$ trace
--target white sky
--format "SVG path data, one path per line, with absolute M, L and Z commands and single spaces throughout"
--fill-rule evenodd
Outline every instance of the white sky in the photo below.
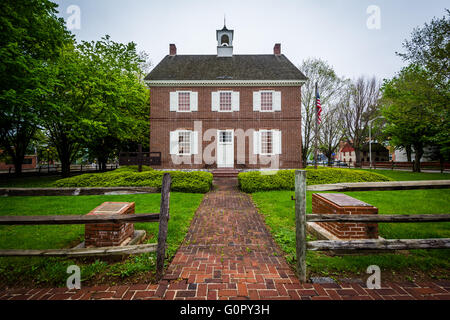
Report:
M 310 57 L 319 57 L 329 62 L 335 69 L 338 75 L 353 78 L 363 75 L 374 75 L 381 79 L 392 77 L 403 65 L 401 59 L 395 55 L 395 51 L 402 51 L 401 43 L 409 38 L 414 27 L 421 26 L 435 17 L 442 17 L 450 6 L 448 0 L 368 0 L 280 0 L 276 1 L 264 0 L 158 0 L 58 0 L 60 15 L 66 19 L 71 15 L 66 11 L 70 5 L 77 5 L 81 11 L 80 29 L 72 31 L 78 40 L 98 40 L 107 33 L 115 42 L 137 42 L 139 51 L 143 50 L 148 53 L 154 66 L 169 52 L 169 43 L 176 43 L 178 54 L 216 54 L 216 29 L 223 28 L 223 18 L 225 13 L 227 27 L 234 30 L 234 54 L 272 54 L 274 44 L 279 42 L 283 53 L 297 66 L 304 59 Z M 380 7 L 380 29 L 369 29 L 366 23 L 370 16 L 366 11 L 371 4 Z

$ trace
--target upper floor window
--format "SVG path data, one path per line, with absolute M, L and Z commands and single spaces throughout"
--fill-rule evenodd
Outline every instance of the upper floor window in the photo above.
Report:
M 179 92 L 178 95 L 178 111 L 190 111 L 190 92 Z
M 261 111 L 272 111 L 273 103 L 273 93 L 271 92 L 261 92 Z
M 177 91 L 173 92 L 170 92 L 170 111 L 183 112 L 190 112 L 198 110 L 198 92 L 188 91 Z
M 217 91 L 211 93 L 211 110 L 221 112 L 228 112 L 239 111 L 240 101 L 240 96 L 239 92 L 235 91 Z
M 253 111 L 268 112 L 281 111 L 281 91 L 267 90 L 257 91 L 253 92 Z
M 232 92 L 220 92 L 220 111 L 231 111 L 232 109 Z

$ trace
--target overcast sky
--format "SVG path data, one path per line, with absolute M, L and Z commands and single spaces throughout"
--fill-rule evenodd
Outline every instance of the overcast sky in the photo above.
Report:
M 68 13 L 68 8 L 72 5 L 78 6 L 81 12 L 79 29 L 71 29 L 77 40 L 97 40 L 108 33 L 113 40 L 119 42 L 136 42 L 139 49 L 148 53 L 154 66 L 169 52 L 169 43 L 176 43 L 178 54 L 216 54 L 216 29 L 222 29 L 225 14 L 227 27 L 234 30 L 234 54 L 272 54 L 274 43 L 281 43 L 282 53 L 296 65 L 300 64 L 304 58 L 318 57 L 329 62 L 340 76 L 355 78 L 362 74 L 370 76 L 374 75 L 381 79 L 392 77 L 404 64 L 394 53 L 402 50 L 401 43 L 409 38 L 414 27 L 421 26 L 435 17 L 442 17 L 445 13 L 445 8 L 450 8 L 448 0 L 294 0 L 280 0 L 276 1 L 262 0 L 119 0 L 60 0 L 55 2 L 59 4 L 60 15 L 68 21 L 75 11 Z M 379 16 L 374 8 L 369 6 L 379 7 Z

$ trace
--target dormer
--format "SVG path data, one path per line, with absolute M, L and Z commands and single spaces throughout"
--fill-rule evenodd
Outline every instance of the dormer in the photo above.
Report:
M 233 39 L 234 31 L 232 30 L 228 30 L 224 24 L 224 28 L 220 30 L 216 30 L 216 36 L 218 45 L 217 46 L 217 56 L 220 57 L 232 57 L 233 53 Z

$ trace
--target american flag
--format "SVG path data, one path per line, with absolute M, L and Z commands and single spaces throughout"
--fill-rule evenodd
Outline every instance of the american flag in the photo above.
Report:
M 321 115 L 322 109 L 320 99 L 319 91 L 320 90 L 316 89 L 316 100 L 317 116 L 317 123 L 320 124 L 321 122 Z

